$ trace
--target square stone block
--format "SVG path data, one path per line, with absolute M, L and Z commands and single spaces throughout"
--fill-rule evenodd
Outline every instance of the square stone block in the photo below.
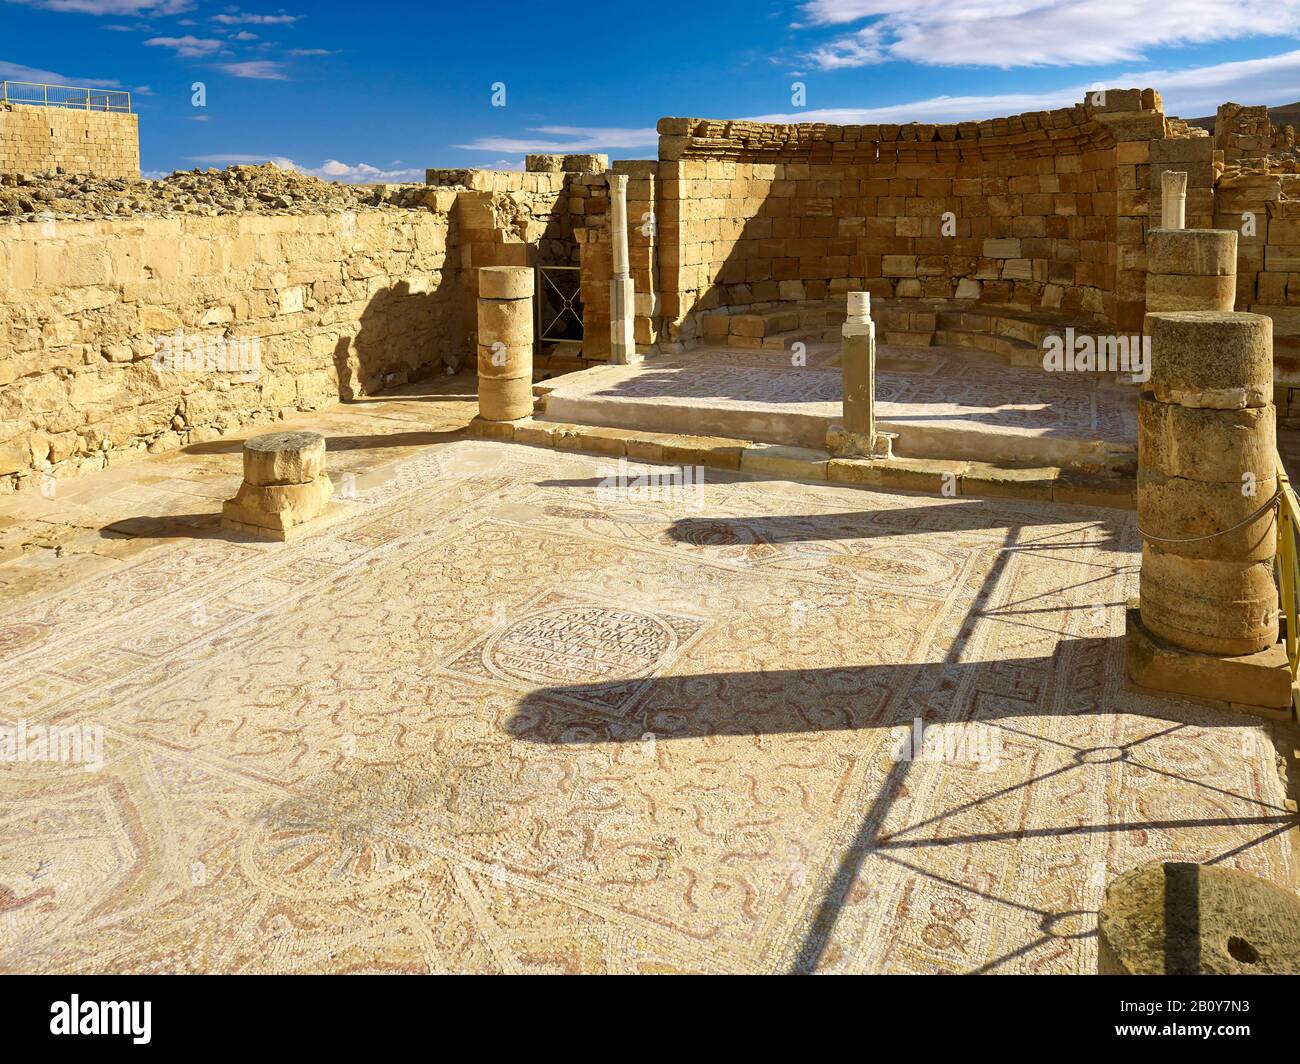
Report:
M 1232 703 L 1232 708 L 1277 720 L 1292 720 L 1292 680 L 1284 644 L 1279 643 L 1259 653 L 1239 656 L 1219 656 L 1188 651 L 1159 640 L 1143 626 L 1138 608 L 1129 608 L 1126 617 L 1126 667 L 1129 678 L 1136 685 L 1151 692 L 1164 692 L 1200 701 L 1211 700 Z

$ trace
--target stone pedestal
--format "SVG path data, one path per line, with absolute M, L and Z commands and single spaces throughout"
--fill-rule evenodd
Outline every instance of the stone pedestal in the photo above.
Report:
M 841 359 L 843 383 L 843 421 L 841 430 L 832 433 L 831 450 L 841 457 L 867 457 L 890 458 L 892 451 L 892 434 L 880 434 L 876 428 L 874 406 L 875 328 L 870 316 L 870 295 L 866 292 L 849 292 L 847 317 L 842 329 Z
M 1105 975 L 1191 975 L 1300 974 L 1300 898 L 1276 884 L 1230 867 L 1174 862 L 1150 862 L 1120 876 L 1108 886 L 1099 916 L 1098 941 L 1098 973 Z
M 533 413 L 534 273 L 529 267 L 484 267 L 479 270 L 478 343 L 479 416 L 485 420 L 497 422 L 521 420 Z
M 284 432 L 253 437 L 244 443 L 244 481 L 235 497 L 223 505 L 223 525 L 228 528 L 282 541 L 324 512 L 332 494 L 332 485 L 325 471 L 325 439 L 316 432 Z
M 1152 349 L 1150 389 L 1139 401 L 1137 521 L 1143 536 L 1139 610 L 1128 622 L 1128 674 L 1139 686 L 1277 711 L 1290 704 L 1290 677 L 1278 645 L 1279 605 L 1272 569 L 1277 547 L 1276 507 L 1266 505 L 1277 489 L 1272 390 L 1272 321 L 1261 315 L 1200 311 L 1148 315 Z
M 611 362 L 618 364 L 631 364 L 641 361 L 641 356 L 636 352 L 635 335 L 635 284 L 629 275 L 613 278 L 610 285 L 611 327 Z
M 1137 609 L 1129 609 L 1126 618 L 1126 671 L 1136 688 L 1158 694 L 1172 694 L 1203 702 L 1210 702 L 1280 722 L 1290 721 L 1292 714 L 1291 676 L 1284 644 L 1279 642 L 1256 654 L 1240 655 L 1218 655 L 1195 652 L 1167 643 L 1146 630 Z

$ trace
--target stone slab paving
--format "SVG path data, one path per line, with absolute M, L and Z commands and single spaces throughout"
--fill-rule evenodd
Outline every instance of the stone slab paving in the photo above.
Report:
M 184 455 L 139 463 L 132 478 L 79 505 L 157 520 L 126 554 L 45 556 L 51 579 L 4 585 L 0 595 L 0 705 L 7 720 L 105 726 L 107 762 L 98 773 L 39 763 L 0 765 L 0 971 L 1089 972 L 1095 965 L 1095 916 L 1107 878 L 1153 858 L 1217 862 L 1290 884 L 1294 867 L 1270 724 L 1124 691 L 1121 641 L 1125 598 L 1136 590 L 1137 538 L 1131 514 L 1003 500 L 944 499 L 708 473 L 704 486 L 652 496 L 607 485 L 611 461 L 487 441 L 458 440 L 371 455 L 350 516 L 295 544 L 263 544 L 183 519 L 219 511 L 225 465 L 190 474 L 199 486 L 169 513 Z M 932 728 L 915 759 L 898 757 L 919 718 Z
M 909 457 L 1052 462 L 1096 459 L 1110 449 L 1133 450 L 1136 442 L 1136 392 L 1132 386 L 1085 374 L 1062 374 L 1005 365 L 987 354 L 949 347 L 914 348 L 880 345 L 877 367 L 877 420 L 881 429 L 898 433 L 897 453 Z M 612 427 L 737 436 L 771 442 L 823 448 L 828 426 L 840 419 L 842 394 L 837 344 L 809 344 L 806 365 L 792 365 L 790 352 L 702 348 L 681 356 L 655 358 L 635 366 L 604 369 L 586 379 L 581 375 L 564 380 L 548 397 L 547 419 Z

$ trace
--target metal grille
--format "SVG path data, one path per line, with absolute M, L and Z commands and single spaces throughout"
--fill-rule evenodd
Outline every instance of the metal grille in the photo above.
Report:
M 6 81 L 0 81 L 0 104 L 19 104 L 35 106 L 127 113 L 131 110 L 130 93 L 125 91 Z
M 1280 506 L 1278 516 L 1278 550 L 1275 563 L 1281 610 L 1284 619 L 1286 652 L 1292 675 L 1292 695 L 1293 713 L 1300 713 L 1300 686 L 1297 682 L 1297 673 L 1300 668 L 1300 543 L 1300 504 L 1292 487 L 1281 458 L 1277 455 L 1276 460 L 1280 491 Z
M 567 266 L 541 266 L 536 268 L 537 282 L 537 335 L 539 342 L 555 343 L 560 342 L 582 343 L 584 336 L 579 267 Z

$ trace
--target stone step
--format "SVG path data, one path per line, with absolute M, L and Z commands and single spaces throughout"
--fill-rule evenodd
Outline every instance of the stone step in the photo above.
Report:
M 761 310 L 752 310 L 741 313 L 731 313 L 720 311 L 704 315 L 701 319 L 701 331 L 706 341 L 724 341 L 730 337 L 743 337 L 749 339 L 759 339 L 779 333 L 797 330 L 800 326 L 800 312 L 797 306 Z
M 935 344 L 985 352 L 999 356 L 1006 364 L 1028 368 L 1042 366 L 1042 352 L 1038 347 L 1020 340 L 984 331 L 950 328 L 936 332 L 934 340 Z
M 889 491 L 899 491 L 955 497 L 1009 498 L 1132 510 L 1136 504 L 1136 486 L 1133 476 L 1094 474 L 1052 466 L 1026 467 L 994 462 L 896 457 L 889 460 L 843 459 L 820 449 L 767 443 L 738 437 L 674 434 L 642 429 L 612 428 L 544 420 L 528 420 L 512 423 L 488 423 L 476 418 L 469 426 L 469 435 L 511 441 L 516 443 L 647 461 L 700 465 L 781 480 L 798 480 Z
M 881 342 L 890 345 L 908 347 L 929 347 L 934 345 L 936 333 L 928 331 L 911 331 L 887 330 L 880 337 Z
M 943 311 L 938 315 L 940 330 L 970 332 L 980 332 L 1028 343 L 1038 347 L 1047 336 L 1058 334 L 1064 329 L 1060 325 L 994 313 L 969 310 Z

